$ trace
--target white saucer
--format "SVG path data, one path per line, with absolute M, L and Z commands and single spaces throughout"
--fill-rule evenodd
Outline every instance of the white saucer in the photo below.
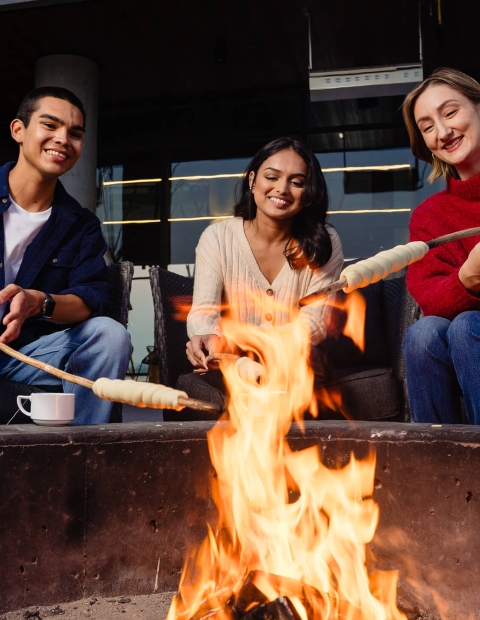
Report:
M 38 419 L 32 418 L 33 422 L 38 425 L 45 426 L 64 426 L 69 424 L 73 421 L 70 419 L 65 420 L 57 419 L 59 420 Z

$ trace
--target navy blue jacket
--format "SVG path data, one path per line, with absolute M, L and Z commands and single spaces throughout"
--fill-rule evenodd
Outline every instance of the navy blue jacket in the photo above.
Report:
M 92 309 L 92 316 L 104 315 L 108 302 L 107 271 L 104 256 L 107 248 L 103 238 L 98 218 L 89 210 L 81 207 L 77 201 L 67 193 L 60 181 L 57 181 L 51 215 L 34 240 L 28 247 L 16 278 L 15 283 L 26 289 L 33 289 L 52 294 L 76 294 Z M 19 337 L 8 345 L 17 349 L 37 339 L 42 335 L 65 329 L 66 325 L 61 325 L 35 318 L 30 318 L 25 321 Z M 0 168 L 0 255 L 2 262 L 4 255 L 4 239 L 3 214 L 10 206 L 8 175 L 16 162 L 10 162 Z M 1 261 L 0 266 L 0 290 L 5 287 L 5 272 Z M 2 324 L 1 331 L 5 329 Z

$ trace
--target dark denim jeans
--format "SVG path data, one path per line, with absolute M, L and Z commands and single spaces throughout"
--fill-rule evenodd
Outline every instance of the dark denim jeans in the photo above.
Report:
M 407 387 L 413 421 L 418 422 L 451 424 L 462 423 L 462 415 L 460 398 L 463 393 L 466 416 L 470 424 L 480 424 L 480 311 L 468 311 L 460 314 L 452 321 L 440 317 L 430 316 L 422 318 L 408 329 L 403 346 L 406 364 Z

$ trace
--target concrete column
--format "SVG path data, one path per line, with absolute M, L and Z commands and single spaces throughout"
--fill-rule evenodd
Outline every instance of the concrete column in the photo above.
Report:
M 74 55 L 49 55 L 40 58 L 36 61 L 35 72 L 35 87 L 50 86 L 57 86 L 67 88 L 80 98 L 85 108 L 86 114 L 86 132 L 84 142 L 83 152 L 79 160 L 72 170 L 65 174 L 61 179 L 67 191 L 84 206 L 95 212 L 96 208 L 97 130 L 98 108 L 98 91 L 99 71 L 98 64 L 93 61 L 83 57 Z

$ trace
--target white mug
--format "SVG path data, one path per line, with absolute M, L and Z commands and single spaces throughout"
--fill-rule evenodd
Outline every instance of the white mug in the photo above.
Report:
M 17 406 L 24 414 L 32 418 L 35 423 L 39 425 L 50 426 L 60 426 L 69 424 L 74 419 L 75 405 L 75 395 L 71 393 L 42 393 L 33 393 L 28 396 L 17 396 Z M 21 404 L 26 400 L 30 400 L 31 404 L 31 412 L 26 411 Z

